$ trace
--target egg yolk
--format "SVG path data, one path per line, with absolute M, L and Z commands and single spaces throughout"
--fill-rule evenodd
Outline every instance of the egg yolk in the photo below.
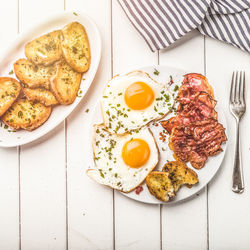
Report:
M 154 99 L 154 92 L 150 86 L 143 82 L 135 82 L 128 86 L 128 87 L 125 92 L 124 99 L 125 97 L 125 102 L 129 108 L 133 109 L 134 110 L 142 110 L 150 106 L 152 103 Z
M 129 166 L 133 168 L 138 168 L 142 166 L 148 161 L 150 154 L 150 150 L 149 146 L 147 142 L 141 139 L 136 138 L 126 142 L 123 147 L 122 152 L 122 157 L 124 162 Z

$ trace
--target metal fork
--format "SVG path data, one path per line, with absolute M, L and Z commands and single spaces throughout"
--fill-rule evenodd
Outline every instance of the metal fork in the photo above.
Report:
M 245 95 L 245 72 L 240 71 L 242 72 L 235 71 L 237 72 L 233 72 L 231 85 L 230 96 L 230 110 L 236 120 L 237 131 L 236 132 L 236 143 L 235 154 L 233 170 L 232 183 L 232 191 L 238 193 L 242 193 L 244 190 L 244 182 L 242 164 L 241 156 L 240 135 L 240 122 L 246 110 Z

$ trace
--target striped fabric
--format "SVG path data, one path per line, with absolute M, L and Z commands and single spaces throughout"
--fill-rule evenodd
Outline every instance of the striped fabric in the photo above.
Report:
M 159 50 L 165 48 L 193 29 L 197 28 L 203 34 L 228 43 L 233 45 L 245 51 L 250 52 L 250 0 L 118 0 L 121 6 L 131 22 L 145 40 L 152 51 Z

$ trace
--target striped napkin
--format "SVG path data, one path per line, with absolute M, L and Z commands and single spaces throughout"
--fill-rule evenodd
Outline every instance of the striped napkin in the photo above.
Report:
M 193 29 L 197 28 L 203 34 L 233 45 L 245 51 L 250 52 L 250 0 L 118 0 L 121 6 L 133 25 L 143 37 L 152 51 L 159 50 L 165 48 Z

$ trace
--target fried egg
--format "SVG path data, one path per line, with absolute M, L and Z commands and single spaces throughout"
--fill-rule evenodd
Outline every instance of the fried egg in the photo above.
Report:
M 112 133 L 122 134 L 128 131 L 135 130 L 144 126 L 151 121 L 160 119 L 170 112 L 174 103 L 174 97 L 168 89 L 167 85 L 161 84 L 152 79 L 147 73 L 140 71 L 136 71 L 123 75 L 119 75 L 115 77 L 106 85 L 101 101 L 102 110 L 104 123 L 108 130 Z
M 93 147 L 94 157 L 96 168 L 87 170 L 87 175 L 99 183 L 106 185 L 126 193 L 131 191 L 141 184 L 149 173 L 154 169 L 158 162 L 159 158 L 158 149 L 151 131 L 146 127 L 142 128 L 138 131 L 121 135 L 115 134 L 110 134 L 106 129 L 104 124 L 94 125 Z

